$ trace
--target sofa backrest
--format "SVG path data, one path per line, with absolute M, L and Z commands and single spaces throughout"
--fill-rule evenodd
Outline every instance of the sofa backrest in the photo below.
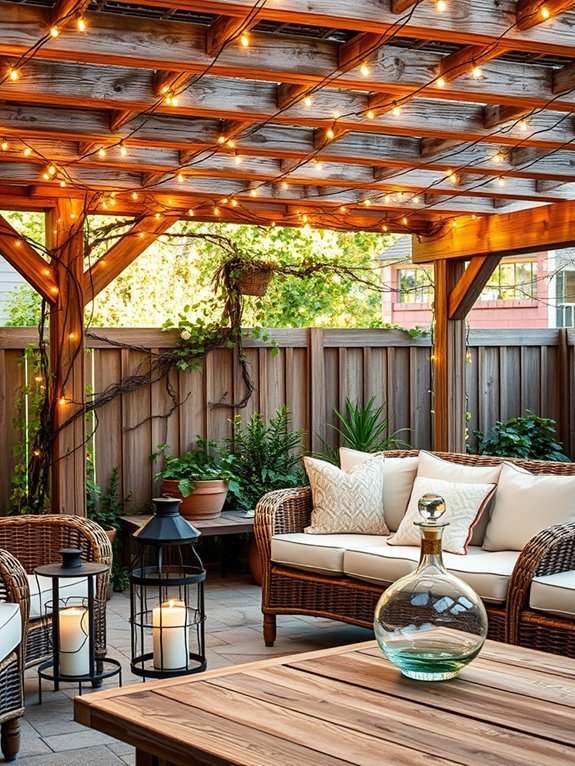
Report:
M 510 458 L 501 456 L 490 456 L 444 452 L 432 452 L 436 456 L 448 461 L 467 466 L 483 466 L 496 465 L 506 462 L 510 462 L 535 474 L 575 475 L 575 463 L 568 463 Z M 392 450 L 382 453 L 387 457 L 415 457 L 419 455 L 419 450 Z

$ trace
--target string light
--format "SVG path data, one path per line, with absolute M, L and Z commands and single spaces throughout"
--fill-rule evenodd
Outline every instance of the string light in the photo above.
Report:
M 347 208 L 344 206 L 340 206 L 339 211 L 339 212 L 343 214 L 347 212 Z
M 188 216 L 193 217 L 194 217 L 195 214 L 193 208 L 189 208 L 187 212 Z
M 255 198 L 257 195 L 257 191 L 255 188 L 251 188 L 249 193 L 252 198 Z
M 435 5 L 436 10 L 440 13 L 442 13 L 446 11 L 448 7 L 446 0 L 436 0 Z
M 548 20 L 551 16 L 551 12 L 547 6 L 542 6 L 540 10 L 541 15 L 544 20 Z
M 447 177 L 449 181 L 453 184 L 457 184 L 457 179 L 458 181 L 457 175 L 453 170 L 449 169 L 447 172 Z
M 106 150 L 102 147 L 98 150 L 98 156 L 101 158 L 105 158 L 107 154 Z
M 415 196 L 413 199 L 413 203 L 417 205 L 420 203 L 420 199 L 419 196 Z
M 313 100 L 311 96 L 310 95 L 306 95 L 303 99 L 303 103 L 305 107 L 311 107 L 313 102 Z
M 499 176 L 497 179 L 497 182 L 499 186 L 504 186 L 506 182 L 505 178 L 503 176 Z
M 56 174 L 57 170 L 55 166 L 54 165 L 50 165 L 47 170 L 47 171 L 50 176 L 54 176 Z
M 165 103 L 169 106 L 177 107 L 179 103 L 178 97 L 170 93 L 168 93 L 165 97 Z
M 57 38 L 59 35 L 59 31 L 57 27 L 56 26 L 52 26 L 50 29 L 50 36 L 53 38 Z
M 23 151 L 24 156 L 26 157 L 30 156 L 30 155 L 32 151 L 29 147 L 25 147 L 25 148 Z
M 526 132 L 528 128 L 528 124 L 526 120 L 525 119 L 521 119 L 518 124 L 519 131 Z
M 394 105 L 392 109 L 392 111 L 393 115 L 397 116 L 401 114 L 401 107 L 398 105 Z
M 11 81 L 16 81 L 19 79 L 20 75 L 18 69 L 11 67 L 9 67 L 8 72 L 8 76 Z
M 85 32 L 87 28 L 87 25 L 85 21 L 81 16 L 77 21 L 77 27 L 80 32 Z
M 376 116 L 374 111 L 370 109 L 370 110 L 367 111 L 366 114 L 367 119 L 371 120 L 375 119 L 375 115 Z
M 370 75 L 371 71 L 370 72 L 370 68 L 367 63 L 368 62 L 363 62 L 360 67 L 360 71 L 362 75 L 362 76 L 366 77 Z
M 220 135 L 218 139 L 218 143 L 221 144 L 227 143 L 226 142 L 226 137 L 222 135 Z
M 121 156 L 126 156 L 128 152 L 127 153 L 127 149 L 123 142 L 119 144 L 121 145 L 120 146 L 119 149 Z
M 8 141 L 5 139 L 3 139 L 3 140 L 0 146 L 1 146 L 2 151 L 7 151 L 9 147 Z
M 440 76 L 436 81 L 436 85 L 441 88 L 445 87 L 446 83 L 446 81 L 444 77 Z
M 179 184 L 183 184 L 185 180 L 184 176 L 180 173 L 178 173 L 176 179 L 177 177 L 177 181 Z
M 58 401 L 59 401 L 59 405 L 62 406 L 66 404 L 66 400 L 64 396 L 61 396 Z
M 323 169 L 323 165 L 322 162 L 321 162 L 316 159 L 313 160 L 313 165 L 314 165 L 316 170 L 319 172 Z
M 365 199 L 364 202 L 365 207 L 370 207 L 371 205 L 372 204 L 370 199 Z
M 215 206 L 213 211 L 215 216 L 220 216 L 220 211 L 219 207 Z
M 473 78 L 475 79 L 479 79 L 482 75 L 482 71 L 480 67 L 478 66 L 474 66 L 471 72 Z
M 499 151 L 493 157 L 493 162 L 497 163 L 501 163 L 504 161 L 505 157 L 503 153 Z
M 326 131 L 326 137 L 330 140 L 334 139 L 335 135 L 334 131 L 332 128 L 328 128 Z
M 402 224 L 405 226 L 409 225 L 408 224 L 408 218 L 404 216 L 402 219 Z
M 138 198 L 138 193 L 135 191 L 131 193 L 132 200 L 136 201 Z
M 333 118 L 337 120 L 338 119 L 341 117 L 341 112 L 338 110 L 334 110 L 333 114 Z
M 388 230 L 388 226 L 385 224 L 383 224 L 381 228 L 382 228 L 382 231 L 387 232 Z
M 59 184 L 61 188 L 65 188 L 67 185 L 66 181 L 62 179 L 63 180 L 60 180 Z
M 236 165 L 238 165 L 242 163 L 242 157 L 236 153 L 234 157 L 234 161 Z
M 250 40 L 248 34 L 245 32 L 241 34 L 240 40 L 242 47 L 247 48 L 250 44 Z
M 235 208 L 238 206 L 238 202 L 235 198 L 231 200 L 231 206 Z
M 289 187 L 289 186 L 288 182 L 284 180 L 282 183 L 282 188 L 284 189 L 288 189 Z
M 227 146 L 231 148 L 234 148 L 235 146 L 236 145 L 234 140 L 230 139 L 228 139 L 226 143 Z

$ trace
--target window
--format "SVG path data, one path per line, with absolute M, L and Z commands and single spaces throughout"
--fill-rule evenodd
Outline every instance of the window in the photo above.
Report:
M 557 327 L 575 327 L 575 271 L 571 270 L 562 270 L 557 273 L 556 278 L 557 322 Z
M 479 300 L 527 300 L 535 298 L 537 293 L 537 261 L 523 262 L 513 261 L 501 263 L 495 270 L 481 294 Z
M 423 268 L 406 268 L 398 270 L 398 303 L 418 303 L 427 305 L 431 305 L 433 301 L 433 283 L 431 271 Z

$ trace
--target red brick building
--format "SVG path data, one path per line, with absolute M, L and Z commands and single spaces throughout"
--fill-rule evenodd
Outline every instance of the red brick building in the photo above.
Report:
M 550 308 L 550 283 L 548 271 L 548 254 L 544 252 L 503 259 L 468 317 L 469 325 L 475 329 L 488 328 L 544 328 L 555 325 L 555 313 Z M 383 321 L 406 327 L 429 326 L 432 320 L 433 282 L 432 270 L 424 266 L 411 264 L 411 236 L 400 237 L 381 257 L 382 267 L 382 282 L 393 289 L 383 294 Z

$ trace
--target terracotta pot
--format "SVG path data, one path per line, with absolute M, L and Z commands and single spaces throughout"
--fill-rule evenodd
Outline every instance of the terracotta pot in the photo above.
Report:
M 181 499 L 180 512 L 183 517 L 191 521 L 196 520 L 213 519 L 220 515 L 227 496 L 228 482 L 223 480 L 197 481 L 195 490 L 187 497 L 183 497 L 178 487 L 178 480 L 162 479 L 162 493 Z
M 264 296 L 267 291 L 273 275 L 272 270 L 259 270 L 255 271 L 246 272 L 238 278 L 238 286 L 241 293 L 245 295 L 260 297 Z

